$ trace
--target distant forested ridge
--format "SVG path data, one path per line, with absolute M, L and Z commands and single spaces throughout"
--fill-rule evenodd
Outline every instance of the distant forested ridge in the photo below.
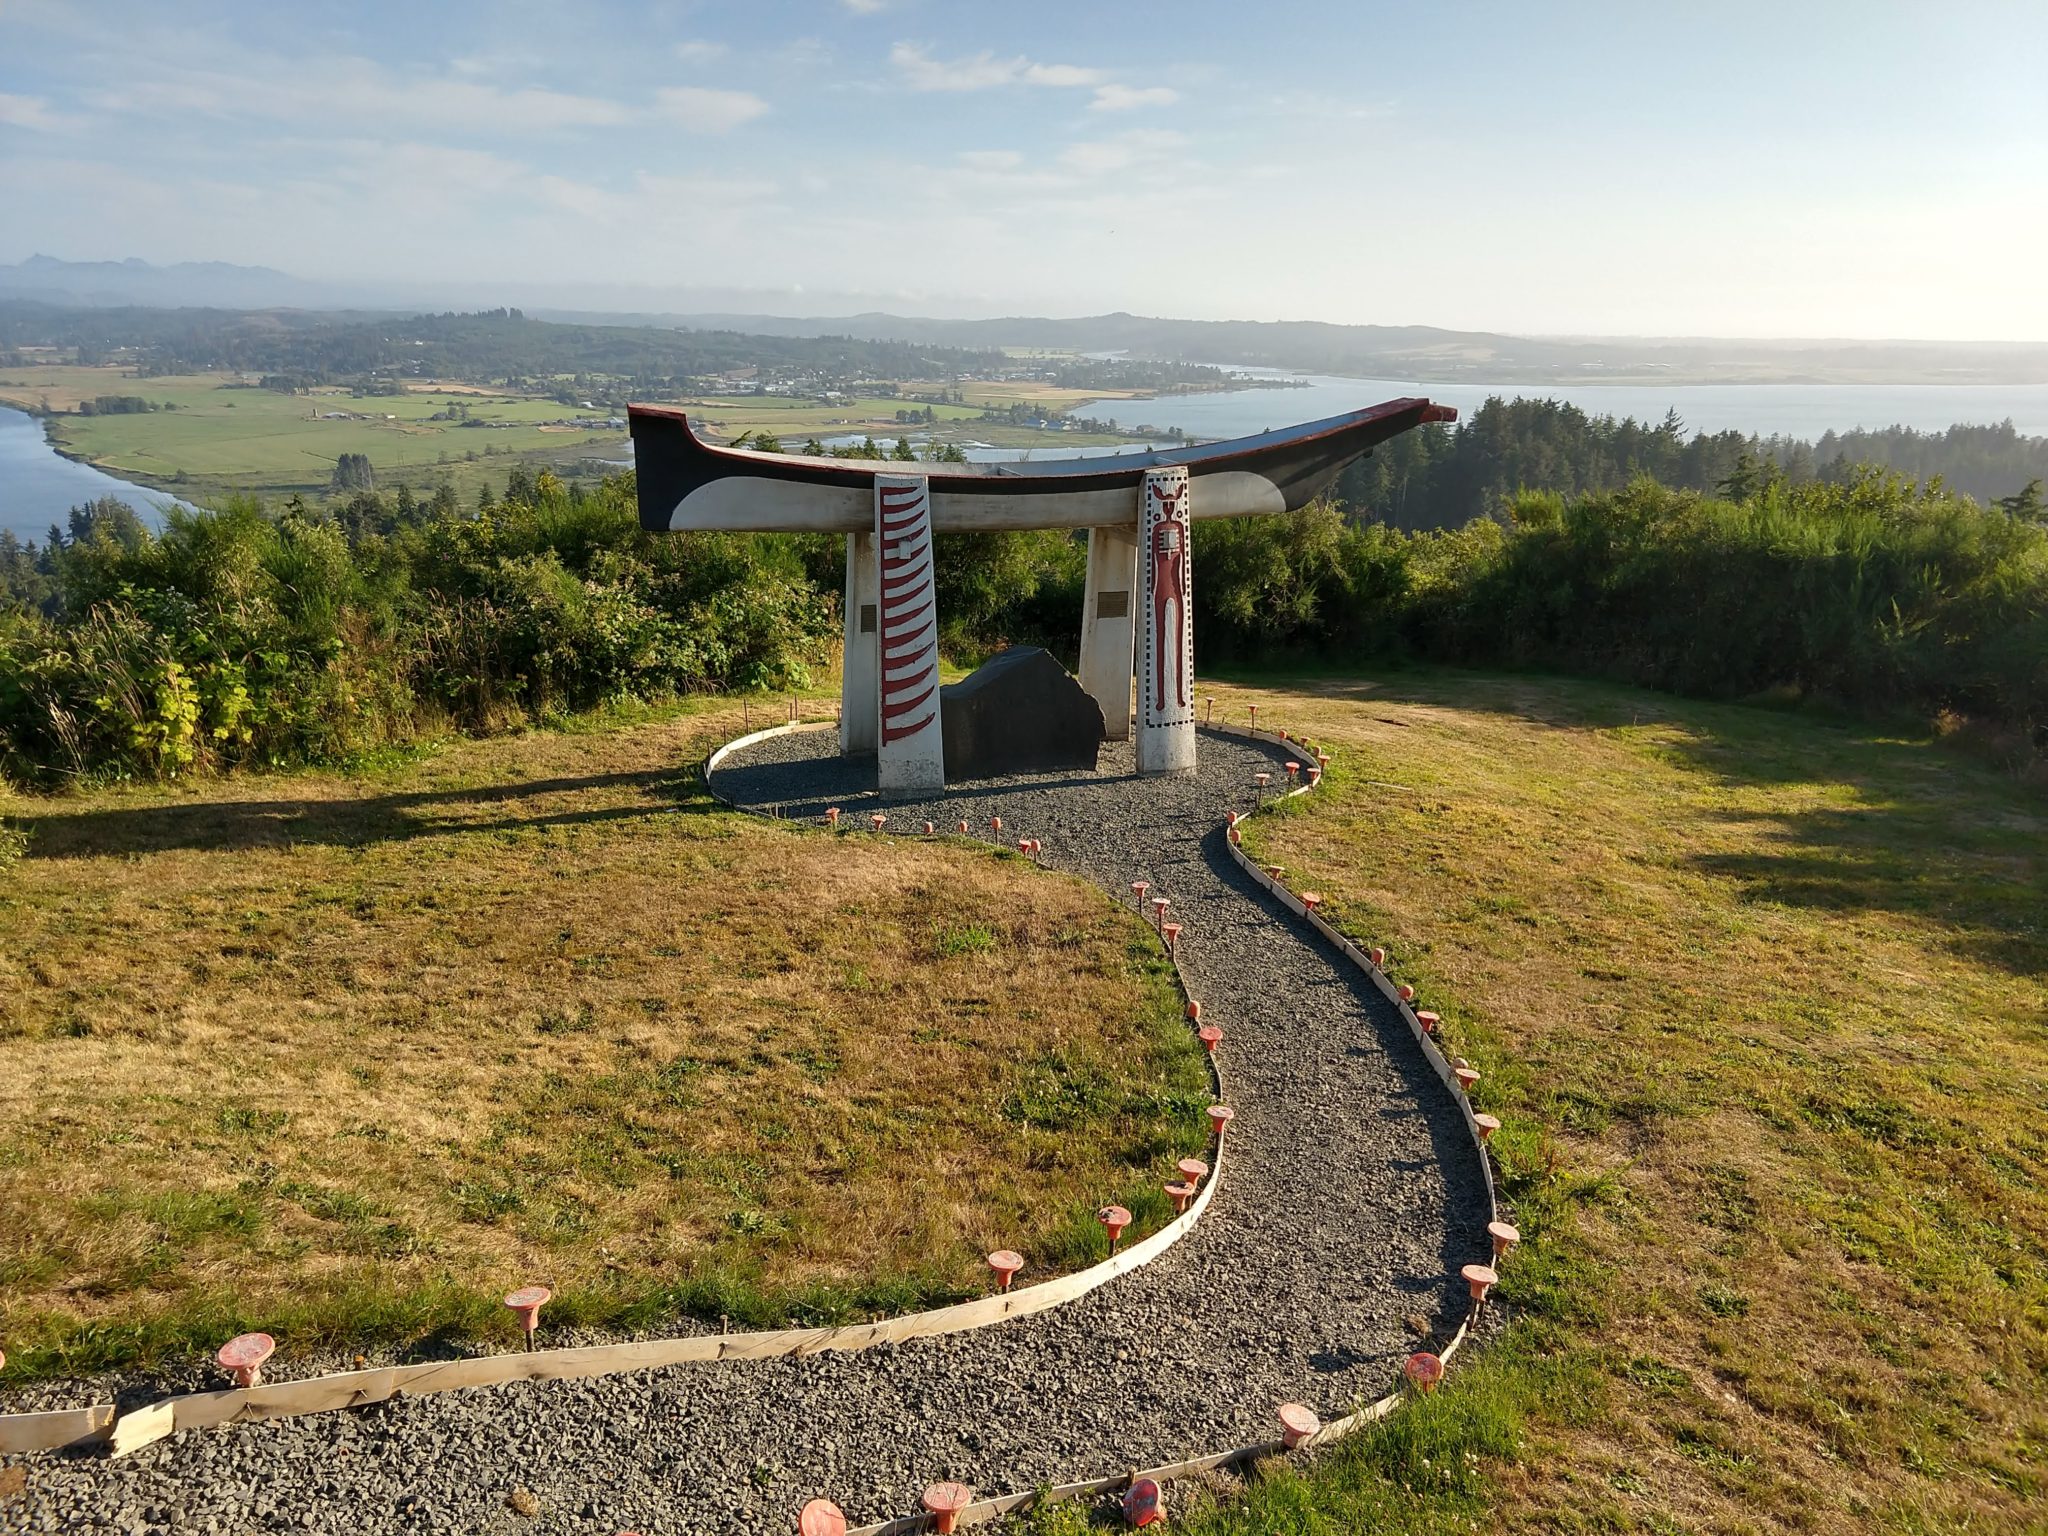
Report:
M 816 385 L 854 381 L 944 381 L 1030 369 L 1067 388 L 1175 390 L 1222 387 L 1227 374 L 1216 366 L 1119 358 L 1021 361 L 995 348 L 957 348 L 923 342 L 756 334 L 737 331 L 548 322 L 509 308 L 482 312 L 373 316 L 282 311 L 133 308 L 65 308 L 29 301 L 0 301 L 0 359 L 30 348 L 68 348 L 84 363 L 120 358 L 144 376 L 223 371 L 259 376 L 267 387 L 287 389 L 445 378 L 539 388 L 559 376 L 618 380 L 633 392 L 657 395 L 726 377 L 800 380 Z
M 1688 434 L 1674 412 L 1658 423 L 1591 415 L 1561 400 L 1493 398 L 1458 426 L 1428 426 L 1397 437 L 1345 474 L 1337 498 L 1357 517 L 1408 530 L 1459 528 L 1476 517 L 1501 518 L 1519 491 L 1551 492 L 1571 497 L 1623 488 L 1640 477 L 1674 489 L 1742 495 L 1773 473 L 1796 485 L 1817 482 L 1847 484 L 1864 465 L 1896 470 L 1916 481 L 1933 481 L 1990 503 L 2024 495 L 2029 482 L 2048 482 L 2048 438 L 2022 436 L 2009 421 L 1994 426 L 1958 425 L 1936 433 L 1903 427 L 1825 435 L 1816 442 L 1731 432 Z

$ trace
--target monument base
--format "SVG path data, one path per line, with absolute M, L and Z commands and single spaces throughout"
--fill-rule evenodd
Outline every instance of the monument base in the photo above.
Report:
M 1057 660 L 1041 648 L 1019 646 L 1001 651 L 968 677 L 941 689 L 945 769 L 948 782 L 1059 770 L 1095 770 L 1104 728 L 1102 709 Z

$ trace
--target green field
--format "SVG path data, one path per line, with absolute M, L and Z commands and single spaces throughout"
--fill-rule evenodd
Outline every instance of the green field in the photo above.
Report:
M 428 481 L 458 464 L 539 456 L 550 462 L 623 455 L 623 432 L 588 432 L 542 424 L 583 413 L 555 402 L 497 393 L 434 391 L 359 398 L 342 389 L 298 395 L 232 385 L 222 374 L 136 378 L 117 368 L 13 368 L 0 373 L 0 401 L 66 410 L 96 395 L 135 395 L 167 408 L 143 414 L 56 417 L 52 439 L 61 450 L 124 478 L 187 492 L 250 490 L 270 493 L 324 491 L 341 453 L 365 453 L 382 479 Z M 460 404 L 479 425 L 431 419 Z
M 294 395 L 250 387 L 222 373 L 139 378 L 123 367 L 23 366 L 0 371 L 0 402 L 56 412 L 51 435 L 58 449 L 123 478 L 197 499 L 224 493 L 311 494 L 327 490 L 338 457 L 346 452 L 368 455 L 380 485 L 406 483 L 420 489 L 449 480 L 466 501 L 485 483 L 500 491 L 513 463 L 561 467 L 626 459 L 628 450 L 622 430 L 587 431 L 549 423 L 608 413 L 472 386 L 414 388 L 398 396 L 356 396 L 341 387 Z M 795 452 L 807 438 L 867 433 L 886 446 L 900 435 L 1005 447 L 1096 446 L 1128 440 L 1114 435 L 1045 431 L 978 420 L 983 407 L 1029 400 L 1061 409 L 1091 398 L 1076 392 L 997 382 L 962 386 L 970 404 L 934 406 L 937 427 L 898 423 L 896 411 L 924 408 L 902 397 L 863 396 L 829 404 L 769 395 L 714 396 L 678 401 L 714 439 L 767 431 Z M 80 401 L 113 395 L 140 397 L 164 408 L 143 414 L 75 415 Z M 461 406 L 472 424 L 441 418 Z

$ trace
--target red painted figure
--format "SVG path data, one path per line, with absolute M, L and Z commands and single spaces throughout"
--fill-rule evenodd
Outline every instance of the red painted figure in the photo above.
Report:
M 1185 640 L 1187 608 L 1187 562 L 1185 546 L 1186 528 L 1168 516 L 1157 523 L 1152 530 L 1152 606 L 1153 642 L 1158 662 L 1155 671 L 1154 712 L 1164 714 L 1171 708 L 1191 708 Z

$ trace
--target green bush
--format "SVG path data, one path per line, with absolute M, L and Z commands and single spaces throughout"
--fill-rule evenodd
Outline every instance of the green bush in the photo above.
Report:
M 116 502 L 79 509 L 59 546 L 0 560 L 0 772 L 39 783 L 86 775 L 166 776 L 239 764 L 339 761 L 438 729 L 499 730 L 611 702 L 706 690 L 801 686 L 835 634 L 846 547 L 838 537 L 641 532 L 630 475 L 569 489 L 546 472 L 515 480 L 516 495 L 463 517 L 448 498 L 357 492 L 326 515 L 294 501 L 275 513 L 246 498 L 205 513 L 174 512 L 157 535 Z M 1989 722 L 2048 752 L 2048 529 L 2032 517 L 1876 472 L 1798 485 L 1759 470 L 1726 500 L 1648 482 L 1575 498 L 1526 491 L 1502 497 L 1505 518 L 1420 534 L 1352 521 L 1328 502 L 1283 516 L 1202 522 L 1195 527 L 1196 647 L 1202 666 L 1313 660 L 1345 664 L 1400 658 L 1597 673 L 1691 694 L 1735 697 L 1775 691 Z M 1085 574 L 1085 538 L 1047 531 L 940 535 L 934 570 L 947 651 L 969 661 L 1005 640 L 1043 644 L 1072 659 Z
M 571 491 L 545 472 L 517 500 L 491 504 L 471 519 L 358 493 L 335 518 L 314 514 L 295 500 L 277 514 L 246 498 L 198 514 L 174 508 L 159 534 L 107 507 L 73 519 L 73 538 L 41 553 L 0 613 L 0 770 L 42 784 L 82 776 L 169 776 L 242 764 L 338 761 L 440 728 L 501 729 L 617 700 L 802 683 L 832 630 L 832 603 L 808 581 L 798 554 L 780 541 L 735 535 L 646 535 L 639 529 L 630 476 Z

